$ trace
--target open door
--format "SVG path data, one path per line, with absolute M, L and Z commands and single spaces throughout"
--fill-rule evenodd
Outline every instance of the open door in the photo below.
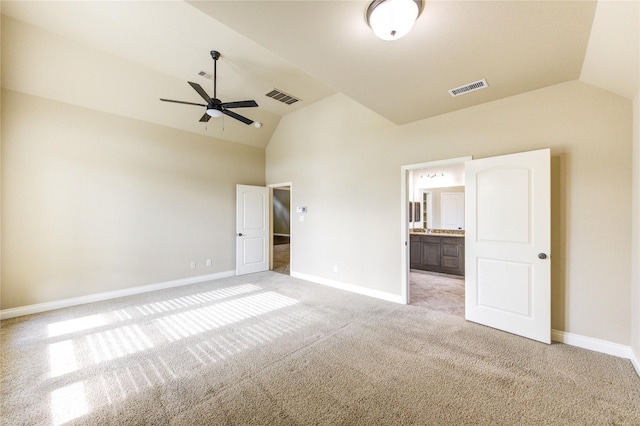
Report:
M 269 211 L 270 207 L 269 194 L 269 189 L 265 187 L 241 185 L 237 185 L 236 194 L 237 233 L 236 248 L 236 275 L 241 275 L 269 270 Z
M 466 275 L 465 280 L 465 318 L 471 321 L 546 343 L 551 343 L 550 308 L 550 149 L 527 152 L 465 162 Z

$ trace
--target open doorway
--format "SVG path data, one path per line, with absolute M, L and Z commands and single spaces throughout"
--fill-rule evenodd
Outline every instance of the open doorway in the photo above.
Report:
M 406 294 L 406 303 L 427 307 L 433 310 L 464 317 L 465 304 L 464 257 L 464 161 L 472 159 L 469 157 L 403 166 L 403 204 L 407 210 L 403 214 L 403 227 L 406 244 L 404 263 Z
M 283 274 L 290 275 L 291 232 L 291 224 L 290 220 L 291 214 L 291 183 L 285 183 L 287 184 L 271 185 L 272 189 L 272 244 L 271 242 L 272 261 L 271 270 Z

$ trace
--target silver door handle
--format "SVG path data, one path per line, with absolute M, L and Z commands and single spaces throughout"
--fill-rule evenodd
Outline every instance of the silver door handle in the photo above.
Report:
M 544 253 L 539 253 L 538 256 L 538 258 L 543 260 L 547 258 L 547 255 Z
M 238 236 L 243 236 L 243 234 L 242 233 L 238 233 Z

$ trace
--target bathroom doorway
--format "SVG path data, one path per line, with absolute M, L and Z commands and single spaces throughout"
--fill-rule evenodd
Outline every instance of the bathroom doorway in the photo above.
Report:
M 465 304 L 464 255 L 464 224 L 458 229 L 451 229 L 447 219 L 450 193 L 464 193 L 464 162 L 472 157 L 459 158 L 418 164 L 403 167 L 405 174 L 403 191 L 406 208 L 411 204 L 412 212 L 405 216 L 406 232 L 406 265 L 403 269 L 406 275 L 406 303 L 427 307 L 433 310 L 464 317 Z

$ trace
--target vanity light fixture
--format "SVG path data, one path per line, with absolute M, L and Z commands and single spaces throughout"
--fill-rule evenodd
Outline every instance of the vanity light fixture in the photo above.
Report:
M 423 8 L 423 0 L 374 0 L 369 6 L 366 12 L 366 21 L 376 35 L 380 39 L 389 41 L 398 39 L 406 35 L 412 28 Z
M 431 179 L 438 178 L 444 178 L 444 173 L 442 172 L 436 172 L 432 174 L 427 173 L 426 175 L 420 175 L 420 178 L 424 179 L 427 178 Z

